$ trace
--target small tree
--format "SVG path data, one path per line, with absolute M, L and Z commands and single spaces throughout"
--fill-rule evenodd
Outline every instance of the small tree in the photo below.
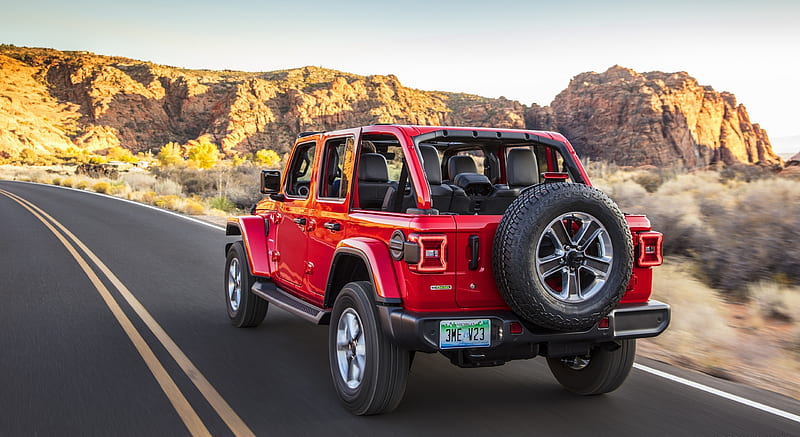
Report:
M 195 140 L 190 140 L 187 144 L 187 156 L 190 163 L 201 169 L 205 169 L 214 168 L 220 157 L 220 153 L 218 147 L 210 141 L 210 135 L 204 135 Z
M 119 146 L 115 146 L 110 148 L 108 152 L 107 157 L 109 161 L 119 161 L 131 163 L 135 163 L 139 160 L 134 156 L 130 150 L 124 148 Z
M 161 164 L 165 166 L 176 165 L 183 162 L 183 150 L 181 145 L 175 142 L 170 142 L 163 146 L 160 150 L 156 157 L 156 158 Z
M 275 151 L 267 149 L 262 149 L 257 151 L 255 155 L 257 162 L 264 165 L 268 167 L 275 167 L 279 165 L 281 161 L 281 157 Z
M 246 155 L 235 154 L 231 159 L 231 163 L 233 167 L 238 167 L 247 163 L 248 160 Z

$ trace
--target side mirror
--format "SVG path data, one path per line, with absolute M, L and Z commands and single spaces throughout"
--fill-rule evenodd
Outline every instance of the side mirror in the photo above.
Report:
M 280 171 L 276 170 L 262 170 L 260 180 L 260 192 L 263 194 L 273 194 L 278 192 L 280 187 Z

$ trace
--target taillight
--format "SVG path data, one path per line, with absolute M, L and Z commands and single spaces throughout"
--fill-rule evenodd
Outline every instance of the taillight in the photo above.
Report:
M 647 232 L 641 232 L 637 234 L 638 238 L 638 253 L 637 264 L 641 267 L 651 267 L 661 265 L 663 261 L 662 251 L 663 235 L 658 232 L 649 231 Z
M 408 238 L 407 247 L 416 248 L 416 254 L 406 254 L 406 262 L 409 262 L 411 270 L 425 273 L 442 272 L 446 271 L 447 267 L 447 255 L 446 257 L 447 237 L 443 234 L 421 234 L 411 233 Z

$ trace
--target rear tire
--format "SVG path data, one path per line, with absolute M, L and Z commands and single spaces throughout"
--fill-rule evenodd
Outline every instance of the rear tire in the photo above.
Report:
M 621 340 L 619 347 L 612 351 L 605 345 L 601 345 L 593 349 L 588 357 L 578 357 L 546 358 L 552 373 L 561 385 L 570 392 L 582 395 L 596 395 L 610 392 L 620 387 L 630 372 L 634 361 L 636 349 L 635 339 Z
M 229 248 L 225 266 L 225 285 L 224 292 L 228 316 L 232 324 L 237 327 L 244 328 L 258 326 L 265 317 L 269 303 L 250 292 L 254 282 L 249 266 L 245 249 L 241 241 L 237 241 Z
M 331 376 L 337 393 L 347 409 L 354 415 L 371 415 L 389 412 L 395 409 L 401 401 L 405 391 L 410 365 L 410 352 L 396 345 L 383 331 L 371 297 L 374 293 L 372 284 L 365 281 L 346 283 L 336 299 L 331 317 L 329 336 L 329 355 Z

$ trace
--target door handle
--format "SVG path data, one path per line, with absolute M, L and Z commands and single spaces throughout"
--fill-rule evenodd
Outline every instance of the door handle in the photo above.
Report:
M 294 223 L 299 224 L 297 225 L 305 226 L 307 222 L 306 218 L 300 217 L 302 218 L 295 218 L 293 219 Z
M 469 238 L 469 242 L 471 253 L 468 266 L 469 270 L 475 270 L 479 267 L 478 261 L 479 263 L 479 237 L 476 235 L 471 235 Z
M 340 223 L 332 222 L 326 222 L 324 225 L 325 228 L 331 231 L 340 231 L 341 229 L 341 225 Z

